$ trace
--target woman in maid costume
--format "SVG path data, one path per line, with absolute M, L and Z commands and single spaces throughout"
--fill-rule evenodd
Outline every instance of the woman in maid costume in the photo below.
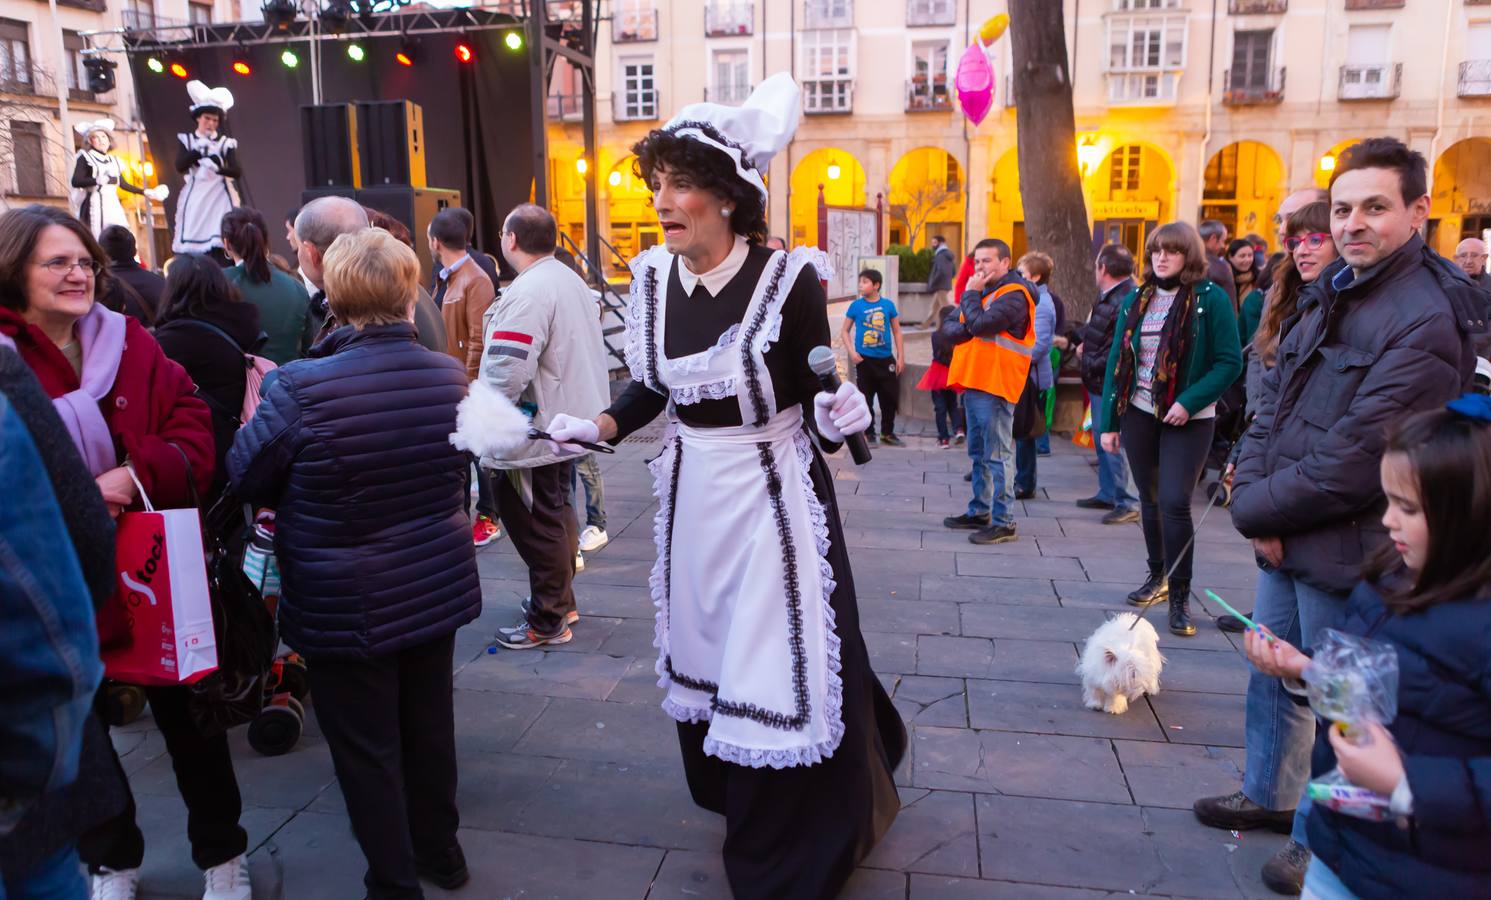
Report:
M 785 72 L 764 81 L 742 107 L 694 103 L 635 145 L 638 174 L 649 184 L 665 241 L 634 259 L 626 355 L 633 382 L 596 421 L 560 414 L 548 426 L 553 439 L 617 442 L 667 410 L 669 425 L 662 451 L 650 464 L 660 505 L 653 529 L 659 555 L 651 575 L 663 709 L 676 721 L 686 777 L 695 803 L 727 817 L 723 854 L 730 887 L 737 898 L 825 898 L 834 896 L 893 821 L 900 804 L 891 776 L 905 749 L 905 727 L 869 666 L 830 471 L 820 453 L 870 424 L 864 396 L 847 384 L 834 395 L 822 391 L 806 360 L 811 349 L 831 342 L 823 287 L 828 261 L 817 249 L 771 250 L 764 247 L 767 163 L 790 139 L 801 117 L 800 89 Z
M 222 248 L 220 224 L 224 215 L 240 203 L 234 180 L 243 174 L 236 155 L 237 141 L 221 134 L 219 128 L 235 101 L 230 91 L 222 87 L 209 89 L 202 81 L 188 82 L 187 89 L 191 102 L 191 114 L 196 122 L 195 132 L 177 134 L 179 145 L 175 165 L 176 170 L 184 176 L 184 183 L 176 208 L 173 253 L 210 253 L 223 265 L 229 264 Z
M 120 189 L 159 201 L 165 200 L 169 189 L 165 185 L 144 189 L 128 181 L 124 175 L 124 163 L 112 153 L 112 133 L 116 125 L 111 119 L 105 118 L 91 122 L 80 123 L 74 128 L 83 139 L 83 146 L 76 154 L 71 184 L 74 189 L 75 214 L 96 238 L 110 225 L 130 227 L 119 194 Z

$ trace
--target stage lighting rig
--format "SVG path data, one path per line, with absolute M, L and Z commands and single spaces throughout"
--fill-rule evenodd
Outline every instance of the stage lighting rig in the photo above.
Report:
M 105 93 L 113 89 L 117 83 L 114 73 L 117 64 L 101 56 L 87 55 L 83 60 L 87 83 L 87 89 L 91 92 L 97 94 Z
M 161 59 L 155 56 L 147 57 L 146 66 L 153 74 L 163 74 L 165 71 L 165 66 Z
M 264 20 L 268 24 L 277 32 L 289 32 L 300 13 L 294 0 L 266 0 L 261 8 Z
M 474 59 L 474 52 L 473 45 L 465 40 L 462 40 L 455 45 L 454 53 L 459 62 L 466 64 L 471 63 Z
M 508 49 L 515 51 L 520 51 L 523 46 L 523 37 L 520 31 L 514 30 L 507 32 L 504 38 L 504 42 Z
M 399 48 L 394 55 L 396 63 L 404 67 L 412 67 L 418 58 L 417 49 L 417 40 L 406 36 L 402 40 Z
M 322 6 L 318 17 L 320 29 L 323 33 L 335 35 L 341 34 L 347 27 L 352 16 L 353 6 L 351 0 L 332 0 Z
M 364 49 L 360 44 L 354 43 L 349 43 L 346 49 L 346 54 L 351 61 L 360 63 L 364 61 L 366 57 L 366 53 Z
M 240 59 L 234 61 L 231 66 L 232 70 L 237 74 L 243 76 L 250 76 L 252 71 L 250 64 L 244 60 Z

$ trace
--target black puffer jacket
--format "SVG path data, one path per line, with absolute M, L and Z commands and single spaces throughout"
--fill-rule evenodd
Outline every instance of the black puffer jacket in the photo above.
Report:
M 468 458 L 449 444 L 458 405 L 468 388 L 463 367 L 450 357 L 418 345 L 412 323 L 340 328 L 315 345 L 307 359 L 294 361 L 272 373 L 256 416 L 239 431 L 227 460 L 231 484 L 246 500 L 277 509 L 276 550 L 282 577 L 281 624 L 287 643 L 311 658 L 361 659 L 389 654 L 448 635 L 480 613 L 481 597 L 466 505 Z
M 1341 631 L 1390 643 L 1396 649 L 1399 667 L 1398 714 L 1388 728 L 1402 753 L 1414 812 L 1403 828 L 1396 822 L 1373 823 L 1313 806 L 1307 825 L 1310 849 L 1359 897 L 1370 900 L 1406 897 L 1491 898 L 1491 717 L 1491 596 L 1443 604 L 1406 614 L 1390 614 L 1378 592 L 1365 582 L 1352 593 Z M 1317 778 L 1337 766 L 1324 728 L 1319 728 L 1312 760 L 1312 771 Z
M 1082 352 L 1080 372 L 1083 385 L 1090 393 L 1101 397 L 1103 393 L 1108 359 L 1116 327 L 1115 318 L 1124 298 L 1135 286 L 1132 278 L 1126 278 L 1106 292 L 1101 293 L 1088 321 L 1080 333 Z
M 1475 367 L 1470 337 L 1484 329 L 1482 302 L 1468 279 L 1416 237 L 1354 281 L 1344 260 L 1337 260 L 1301 293 L 1299 318 L 1279 347 L 1276 366 L 1264 375 L 1257 414 L 1245 435 L 1237 466 L 1231 510 L 1235 527 L 1246 537 L 1283 537 L 1285 572 L 1323 590 L 1346 593 L 1358 582 L 1363 561 L 1388 540 L 1380 518 L 1385 501 L 1377 475 L 1388 425 L 1409 413 L 1438 407 L 1469 388 Z

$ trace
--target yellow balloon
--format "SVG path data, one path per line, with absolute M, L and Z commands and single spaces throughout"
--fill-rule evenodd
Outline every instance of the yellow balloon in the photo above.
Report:
M 994 42 L 1005 32 L 1009 24 L 1009 14 L 1001 13 L 990 18 L 981 25 L 978 35 L 985 44 Z

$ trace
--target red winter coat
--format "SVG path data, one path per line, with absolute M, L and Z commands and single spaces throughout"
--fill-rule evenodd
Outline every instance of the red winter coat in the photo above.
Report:
M 159 345 L 137 320 L 127 318 L 124 350 L 114 386 L 99 406 L 114 441 L 118 463 L 128 458 L 152 503 L 158 508 L 185 508 L 193 505 L 182 453 L 186 454 L 199 495 L 205 495 L 214 475 L 214 447 L 209 408 L 195 394 L 195 386 L 183 367 L 166 357 Z M 52 399 L 79 388 L 79 379 L 64 355 L 49 338 L 11 309 L 0 307 L 0 332 L 12 337 L 19 352 Z
M 960 267 L 955 280 L 952 300 L 955 305 L 959 302 L 966 288 L 966 284 L 975 271 L 972 254 L 966 256 Z

